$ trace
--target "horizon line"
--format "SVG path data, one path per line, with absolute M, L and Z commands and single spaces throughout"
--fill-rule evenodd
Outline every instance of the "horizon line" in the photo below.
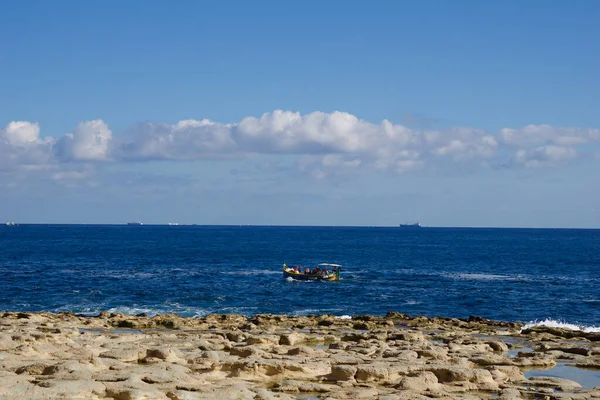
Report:
M 210 224 L 188 223 L 172 223 L 167 222 L 163 223 L 156 222 L 152 223 L 141 223 L 139 226 L 135 220 L 136 225 L 129 225 L 130 222 L 114 223 L 80 223 L 58 222 L 26 222 L 22 223 L 11 221 L 5 221 L 0 226 L 23 226 L 27 225 L 32 226 L 50 225 L 63 226 L 131 226 L 139 227 L 144 226 L 150 226 L 155 227 L 159 226 L 180 227 L 189 227 L 193 226 L 200 227 L 252 227 L 311 228 L 400 228 L 400 224 L 392 225 L 308 225 L 286 224 Z M 412 232 L 424 229 L 524 229 L 571 230 L 600 230 L 600 227 L 545 227 L 523 226 L 433 226 L 421 225 L 419 228 L 407 229 Z

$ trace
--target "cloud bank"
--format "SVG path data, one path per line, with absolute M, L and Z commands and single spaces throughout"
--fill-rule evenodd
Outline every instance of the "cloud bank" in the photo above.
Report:
M 530 168 L 554 166 L 586 157 L 597 158 L 594 152 L 586 151 L 586 145 L 600 142 L 600 130 L 542 125 L 531 125 L 516 129 L 506 128 L 496 132 L 464 127 L 416 130 L 384 120 L 380 123 L 372 123 L 345 112 L 314 112 L 304 115 L 296 112 L 277 110 L 258 117 L 248 117 L 234 123 L 221 123 L 205 119 L 180 121 L 175 124 L 157 123 L 145 123 L 136 125 L 115 136 L 103 120 L 82 122 L 71 132 L 59 137 L 41 137 L 38 123 L 23 121 L 11 121 L 0 132 L 0 171 L 32 169 L 63 169 L 70 165 L 96 163 L 130 163 L 151 160 L 187 160 L 237 158 L 259 155 L 283 155 L 296 158 L 298 169 L 309 171 L 316 178 L 324 177 L 332 171 L 363 168 L 401 173 L 430 168 L 444 169 L 454 165 L 466 165 L 478 168 L 509 166 Z M 70 174 L 62 172 L 54 175 L 62 179 Z

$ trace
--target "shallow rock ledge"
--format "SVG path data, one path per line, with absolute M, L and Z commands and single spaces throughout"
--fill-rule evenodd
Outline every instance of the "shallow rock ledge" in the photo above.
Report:
M 200 318 L 183 318 L 176 315 L 136 316 L 103 312 L 96 316 L 83 316 L 72 313 L 40 313 L 4 312 L 0 315 L 0 399 L 172 399 L 296 399 L 300 394 L 320 399 L 518 399 L 522 398 L 573 399 L 600 398 L 600 387 L 584 388 L 575 381 L 541 376 L 525 377 L 525 370 L 550 368 L 560 363 L 596 368 L 600 365 L 599 335 L 542 327 L 523 329 L 523 324 L 472 317 L 467 319 L 415 317 L 391 312 L 384 316 L 356 316 L 346 320 L 328 314 L 293 317 L 278 315 L 210 315 Z

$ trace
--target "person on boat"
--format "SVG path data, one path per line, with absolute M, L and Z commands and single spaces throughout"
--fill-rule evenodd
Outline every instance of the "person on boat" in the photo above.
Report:
M 310 274 L 311 272 L 309 268 L 308 267 L 306 268 L 304 273 L 306 274 Z
M 319 275 L 321 271 L 321 269 L 317 266 L 312 272 L 312 274 L 317 275 Z

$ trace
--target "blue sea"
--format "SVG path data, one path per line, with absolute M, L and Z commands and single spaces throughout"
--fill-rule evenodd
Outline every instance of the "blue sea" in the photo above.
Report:
M 71 311 L 92 316 L 102 311 L 136 314 L 176 313 L 183 316 L 201 316 L 211 313 L 220 313 L 305 315 L 323 313 L 341 316 L 366 314 L 383 315 L 391 311 L 414 315 L 468 318 L 472 315 L 497 320 L 533 323 L 571 324 L 597 331 L 600 324 L 600 230 L 435 228 L 407 229 L 391 227 L 315 227 L 67 225 L 0 226 L 0 311 Z M 288 264 L 312 267 L 321 262 L 343 264 L 342 280 L 336 282 L 299 282 L 286 280 L 281 273 L 284 260 Z

